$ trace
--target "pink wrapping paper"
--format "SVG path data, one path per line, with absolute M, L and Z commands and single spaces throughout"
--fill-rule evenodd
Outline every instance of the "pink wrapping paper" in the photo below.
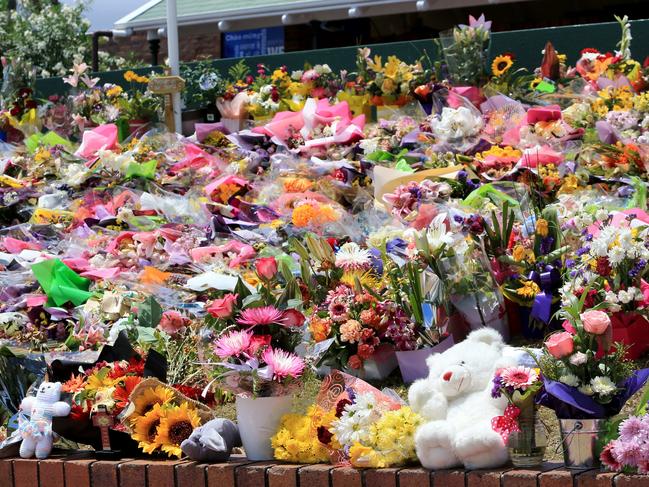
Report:
M 83 133 L 82 142 L 75 154 L 76 155 L 86 159 L 91 159 L 96 157 L 98 151 L 112 149 L 117 146 L 118 136 L 118 127 L 114 124 L 104 124 L 92 130 L 86 131 Z

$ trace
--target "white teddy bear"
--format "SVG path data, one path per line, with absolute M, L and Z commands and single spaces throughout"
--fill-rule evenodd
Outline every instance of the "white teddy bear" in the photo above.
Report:
M 500 334 L 492 328 L 482 328 L 469 334 L 466 340 L 457 344 L 445 352 L 433 355 L 427 359 L 429 374 L 427 378 L 416 381 L 409 390 L 409 401 L 412 409 L 422 415 L 425 422 L 415 433 L 416 452 L 422 465 L 433 470 L 450 468 L 462 465 L 469 469 L 498 467 L 507 462 L 508 452 L 500 435 L 492 430 L 491 419 L 503 414 L 507 404 L 505 398 L 495 399 L 491 397 L 492 379 L 497 369 L 516 364 L 516 358 L 510 355 L 504 357 L 505 345 Z
M 36 396 L 25 397 L 21 403 L 20 410 L 29 416 L 29 419 L 20 418 L 19 430 L 23 439 L 20 449 L 20 457 L 25 458 L 30 458 L 35 454 L 36 458 L 41 459 L 47 458 L 52 449 L 53 440 L 52 423 L 52 417 L 63 417 L 68 415 L 71 409 L 70 405 L 60 400 L 61 388 L 61 383 L 44 382 L 39 386 Z

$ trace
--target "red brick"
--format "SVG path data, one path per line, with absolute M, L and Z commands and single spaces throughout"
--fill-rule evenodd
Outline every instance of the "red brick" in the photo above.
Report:
M 184 464 L 176 466 L 176 487 L 206 487 L 206 464 L 200 464 L 196 462 L 192 462 Z
M 97 461 L 91 465 L 91 482 L 94 487 L 100 486 L 101 487 L 120 487 L 119 478 L 119 465 L 127 460 L 123 460 L 121 461 Z
M 79 459 L 77 460 L 73 460 L 65 461 L 64 469 L 65 473 L 66 486 L 83 487 L 91 487 L 90 468 L 92 464 L 97 460 L 93 459 Z
M 151 461 L 147 468 L 147 483 L 148 487 L 175 487 L 175 481 L 174 470 L 176 466 L 186 462 L 185 461 L 179 460 L 166 460 L 162 461 Z
M 16 486 L 23 487 L 38 487 L 39 483 L 38 476 L 38 460 L 32 459 L 17 459 L 13 461 L 13 475 Z
M 13 466 L 11 459 L 0 459 L 0 479 L 5 479 L 6 485 L 8 487 L 13 487 L 14 483 Z
M 432 473 L 432 482 L 433 486 L 438 487 L 465 487 L 465 471 L 461 470 L 437 470 Z
M 354 468 L 346 467 L 340 467 L 333 470 L 331 474 L 332 483 L 333 487 L 362 487 L 363 484 L 361 471 Z
M 560 468 L 560 464 L 552 463 L 546 463 L 536 468 L 529 468 L 515 467 L 514 469 L 504 472 L 501 477 L 501 482 L 504 487 L 537 487 L 539 474 L 555 469 Z
M 235 469 L 240 466 L 251 463 L 242 456 L 232 456 L 229 463 L 215 464 L 209 465 L 207 468 L 207 481 L 209 487 L 216 487 L 235 486 Z
M 369 469 L 364 472 L 364 482 L 367 487 L 397 487 L 397 474 L 400 469 L 392 468 L 387 468 L 383 469 Z
M 266 470 L 277 464 L 270 462 L 259 462 L 241 466 L 235 469 L 236 485 L 238 487 L 258 487 L 265 486 Z
M 614 478 L 619 474 L 615 473 L 606 473 L 595 470 L 591 470 L 576 476 L 576 487 L 610 487 L 614 485 Z
M 433 485 L 432 482 L 431 472 L 421 468 L 404 468 L 399 471 L 397 475 L 398 479 L 398 487 L 429 487 Z
M 649 487 L 649 475 L 629 475 L 619 474 L 615 479 L 615 487 Z
M 298 487 L 298 470 L 304 466 L 302 465 L 277 465 L 272 467 L 267 471 L 268 487 Z
M 330 473 L 333 468 L 329 465 L 311 465 L 303 467 L 299 471 L 299 485 L 309 487 L 327 487 L 331 485 L 331 480 Z
M 568 487 L 573 485 L 574 481 L 574 477 L 583 472 L 578 470 L 573 470 L 562 468 L 542 473 L 538 478 L 538 483 L 539 487 Z
M 51 458 L 39 461 L 39 469 L 40 487 L 60 487 L 64 485 L 64 462 L 57 458 Z
M 118 466 L 120 483 L 120 487 L 142 487 L 146 486 L 147 473 L 147 466 L 152 462 L 145 460 L 133 460 L 122 463 Z
M 492 470 L 475 470 L 466 472 L 466 487 L 500 487 L 502 474 L 511 469 L 496 469 Z

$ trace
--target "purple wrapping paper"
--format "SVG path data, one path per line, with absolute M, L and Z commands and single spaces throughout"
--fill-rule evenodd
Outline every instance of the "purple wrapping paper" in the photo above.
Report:
M 649 377 L 649 368 L 637 370 L 637 371 L 619 386 L 623 390 L 615 396 L 611 402 L 605 405 L 597 403 L 593 398 L 581 393 L 574 387 L 568 386 L 559 382 L 544 378 L 544 384 L 536 398 L 536 403 L 554 410 L 559 419 L 600 419 L 612 417 L 619 413 L 628 399 L 645 385 Z

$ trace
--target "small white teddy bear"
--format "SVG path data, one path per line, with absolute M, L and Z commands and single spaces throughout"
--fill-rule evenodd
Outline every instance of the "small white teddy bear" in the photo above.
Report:
M 63 417 L 68 415 L 71 409 L 70 405 L 60 400 L 61 388 L 61 383 L 43 382 L 38 388 L 36 396 L 25 397 L 21 403 L 19 410 L 30 417 L 29 419 L 21 418 L 19 424 L 19 430 L 23 439 L 20 449 L 20 456 L 25 459 L 34 456 L 39 459 L 47 458 L 52 449 L 53 440 L 52 423 L 52 417 Z
M 427 359 L 429 377 L 414 382 L 409 391 L 410 406 L 423 417 L 425 422 L 415 433 L 416 452 L 423 467 L 435 470 L 463 465 L 469 469 L 498 467 L 507 462 L 508 452 L 500 435 L 492 430 L 491 418 L 502 415 L 506 407 L 506 398 L 495 399 L 491 397 L 492 381 L 495 371 L 500 368 L 517 364 L 513 356 L 503 356 L 505 345 L 500 334 L 492 328 L 482 328 L 469 334 L 466 340 L 439 354 L 433 355 Z

